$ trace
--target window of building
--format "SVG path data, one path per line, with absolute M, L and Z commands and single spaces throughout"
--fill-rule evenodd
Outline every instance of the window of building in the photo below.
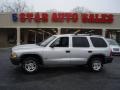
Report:
M 9 45 L 15 45 L 16 43 L 17 34 L 16 29 L 9 29 L 12 30 L 8 32 L 7 30 L 10 30 L 8 29 L 5 30 L 7 34 L 7 41 Z
M 26 44 L 30 43 L 28 44 L 38 43 L 42 42 L 53 35 L 57 34 L 58 32 L 57 28 L 21 28 L 21 44 Z
M 92 42 L 94 47 L 107 47 L 107 45 L 105 41 L 101 38 L 92 37 L 90 38 Z
M 73 47 L 89 47 L 89 43 L 86 37 L 73 37 L 72 39 L 73 43 Z

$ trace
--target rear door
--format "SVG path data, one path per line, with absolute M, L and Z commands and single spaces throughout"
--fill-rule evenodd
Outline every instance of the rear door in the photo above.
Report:
M 75 36 L 71 38 L 72 46 L 71 44 L 70 56 L 70 60 L 71 64 L 85 64 L 86 63 L 88 58 L 91 54 L 92 52 L 90 48 L 90 45 L 88 41 L 87 37 L 80 37 L 76 36 L 78 37 Z

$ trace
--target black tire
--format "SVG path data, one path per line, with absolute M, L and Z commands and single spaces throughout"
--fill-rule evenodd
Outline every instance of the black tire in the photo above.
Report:
M 94 57 L 96 58 L 92 58 L 88 65 L 89 65 L 90 70 L 95 71 L 93 72 L 98 72 L 102 70 L 103 68 L 102 58 Z
M 27 73 L 33 73 L 37 72 L 39 68 L 39 64 L 37 59 L 33 57 L 29 57 L 25 58 L 22 62 L 22 69 Z

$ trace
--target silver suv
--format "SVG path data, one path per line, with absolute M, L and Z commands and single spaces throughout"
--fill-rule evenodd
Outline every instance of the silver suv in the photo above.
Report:
M 35 44 L 19 45 L 12 48 L 12 52 L 10 57 L 11 61 L 14 65 L 21 65 L 24 71 L 29 72 L 27 73 L 32 73 L 37 71 L 42 64 L 42 66 L 59 65 L 85 65 L 89 66 L 90 69 L 94 71 L 101 71 L 103 66 L 103 64 L 110 63 L 111 63 L 113 59 L 111 55 L 111 51 L 109 45 L 105 39 L 104 37 L 95 35 L 76 34 L 64 34 L 62 35 L 54 35 L 46 40 L 40 44 Z

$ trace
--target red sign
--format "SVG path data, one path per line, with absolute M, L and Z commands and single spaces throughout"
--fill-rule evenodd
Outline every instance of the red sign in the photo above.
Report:
M 111 14 L 81 14 L 82 22 L 85 23 L 112 23 L 113 21 L 113 15 Z
M 84 23 L 112 23 L 113 21 L 113 15 L 111 14 L 86 14 L 70 13 L 53 13 L 52 12 L 51 17 L 47 14 L 49 13 L 22 13 L 18 14 L 14 13 L 13 15 L 12 13 L 12 18 L 14 22 L 15 22 L 19 21 L 23 23 L 26 22 L 37 22 L 35 23 L 42 22 L 48 22 L 49 18 L 50 18 L 51 21 L 56 23 L 59 22 L 65 22 L 69 23 L 71 22 L 75 23 L 78 22 L 78 21 L 81 14 L 81 21 Z
M 20 12 L 19 17 L 20 22 L 27 22 L 25 21 L 32 22 L 32 21 L 39 22 L 48 22 L 48 14 L 46 13 L 21 13 Z
M 69 23 L 70 22 L 77 22 L 78 20 L 78 14 L 76 13 L 53 13 L 51 19 L 52 17 L 51 21 L 52 19 L 52 22 L 65 22 L 65 21 Z

